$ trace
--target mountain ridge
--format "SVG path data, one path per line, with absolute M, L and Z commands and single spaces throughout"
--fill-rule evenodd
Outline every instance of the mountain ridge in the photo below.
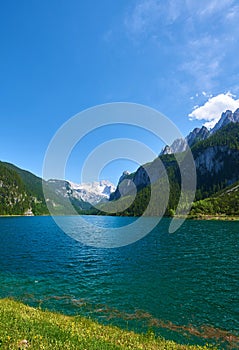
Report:
M 198 142 L 206 139 L 225 126 L 231 123 L 238 123 L 239 121 L 239 108 L 232 112 L 231 110 L 227 110 L 221 114 L 221 116 L 219 120 L 211 130 L 208 130 L 204 125 L 200 128 L 195 128 L 184 138 L 177 139 L 173 141 L 173 142 L 170 146 L 168 145 L 165 146 L 160 153 L 160 155 L 179 153 L 186 151 L 187 148 L 192 146 Z
M 109 209 L 105 212 L 114 215 L 128 215 L 137 216 L 143 214 L 151 197 L 152 193 L 160 193 L 161 202 L 165 202 L 167 196 L 164 190 L 168 180 L 170 189 L 168 204 L 166 209 L 155 200 L 151 202 L 150 211 L 146 214 L 157 215 L 164 210 L 167 217 L 174 214 L 178 204 L 181 191 L 181 176 L 178 161 L 183 163 L 187 154 L 187 148 L 184 143 L 176 141 L 175 146 L 184 150 L 178 153 L 177 160 L 174 153 L 161 154 L 153 161 L 141 166 L 133 173 L 123 172 L 116 187 L 107 181 L 96 182 L 92 184 L 77 184 L 64 180 L 50 180 L 46 181 L 26 170 L 21 169 L 10 163 L 0 161 L 0 215 L 49 215 L 49 211 L 55 215 L 72 215 L 72 206 L 76 213 L 85 214 L 104 214 L 104 208 L 116 207 L 118 202 L 120 210 L 114 214 Z M 195 215 L 199 207 L 204 205 L 201 201 L 208 199 L 205 203 L 217 193 L 239 181 L 239 108 L 234 113 L 230 111 L 225 111 L 212 131 L 208 131 L 205 127 L 195 129 L 186 137 L 187 145 L 190 145 L 197 172 L 197 186 L 195 200 L 193 207 Z M 224 195 L 225 202 L 230 203 L 227 212 L 235 213 L 235 208 L 231 208 L 233 201 L 228 201 Z M 165 167 L 159 167 L 159 160 Z M 220 196 L 220 204 L 224 200 Z M 189 177 L 190 173 L 183 174 Z M 181 208 L 182 213 L 185 208 Z
M 27 170 L 22 169 L 8 162 L 0 162 L 0 215 L 49 215 L 50 213 L 56 215 L 70 215 L 74 213 L 87 213 L 93 209 L 93 206 L 101 201 L 108 200 L 110 193 L 116 188 L 109 181 L 103 180 L 99 182 L 84 184 L 74 184 L 65 180 L 50 180 L 46 181 Z
M 197 174 L 197 187 L 195 201 L 209 197 L 218 191 L 230 185 L 239 180 L 239 124 L 237 121 L 239 109 L 233 113 L 226 112 L 222 116 L 224 122 L 218 123 L 221 127 L 209 135 L 205 126 L 197 130 L 196 135 L 200 133 L 207 136 L 198 139 L 192 146 L 191 150 L 194 158 Z M 135 186 L 140 194 L 135 200 L 135 205 L 126 211 L 117 215 L 142 215 L 143 211 L 139 209 L 141 206 L 145 208 L 145 203 L 140 202 L 140 197 L 149 200 L 150 196 L 150 185 L 157 187 L 157 191 L 162 191 L 162 186 L 160 189 L 159 182 L 163 180 L 160 174 L 154 184 L 150 183 L 149 178 L 147 178 L 147 169 L 153 167 L 154 161 L 148 164 L 146 168 L 143 166 L 139 167 L 134 173 L 124 175 L 123 180 L 118 183 L 115 193 L 111 194 L 110 201 L 122 201 L 124 197 L 130 196 L 133 187 Z M 181 190 L 181 180 L 179 168 L 174 154 L 160 154 L 159 157 L 164 165 L 168 175 L 171 189 L 173 193 L 170 190 L 169 204 L 166 210 L 166 215 L 170 215 L 176 210 Z M 182 159 L 187 152 L 184 148 L 183 152 L 177 153 L 182 155 Z M 152 213 L 156 212 L 153 209 Z

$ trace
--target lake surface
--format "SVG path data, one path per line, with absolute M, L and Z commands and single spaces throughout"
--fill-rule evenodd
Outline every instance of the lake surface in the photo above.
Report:
M 182 343 L 195 343 L 204 344 L 208 342 L 220 344 L 220 348 L 239 348 L 239 222 L 195 221 L 187 220 L 176 233 L 168 234 L 170 219 L 163 219 L 153 231 L 142 239 L 130 245 L 121 248 L 107 249 L 90 247 L 74 240 L 61 231 L 50 217 L 13 217 L 11 218 L 0 218 L 0 297 L 13 297 L 31 305 L 71 314 L 89 315 L 101 322 L 113 324 L 140 332 L 152 329 L 158 334 Z M 96 220 L 103 225 L 123 226 L 136 219 L 117 217 L 88 217 L 87 220 Z M 66 220 L 72 220 L 69 216 Z

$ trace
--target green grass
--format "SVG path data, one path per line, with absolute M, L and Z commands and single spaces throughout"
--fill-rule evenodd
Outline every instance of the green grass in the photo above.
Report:
M 20 349 L 34 349 L 38 350 L 45 349 L 52 349 L 57 350 L 61 349 L 68 350 L 81 349 L 87 350 L 146 349 L 144 350 L 169 349 L 207 349 L 207 347 L 179 345 L 172 341 L 167 341 L 162 338 L 156 338 L 153 333 L 145 334 L 139 334 L 129 331 L 125 331 L 113 326 L 105 326 L 86 318 L 79 316 L 72 317 L 33 308 L 16 301 L 9 299 L 0 299 L 0 349 L 7 349 L 11 350 Z

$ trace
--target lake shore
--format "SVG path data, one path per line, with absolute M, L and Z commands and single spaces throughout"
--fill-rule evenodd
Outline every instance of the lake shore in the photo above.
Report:
M 23 349 L 27 348 L 36 349 L 48 349 L 57 350 L 62 349 L 66 350 L 87 349 L 97 350 L 100 349 L 104 350 L 137 349 L 157 350 L 161 349 L 202 350 L 210 349 L 207 346 L 181 345 L 163 338 L 157 337 L 151 332 L 144 334 L 138 334 L 131 331 L 126 331 L 114 326 L 106 326 L 87 318 L 79 316 L 68 316 L 39 309 L 27 306 L 11 299 L 0 299 L 0 329 L 1 349 Z
M 180 215 L 176 215 L 172 218 L 178 219 L 195 220 L 215 221 L 239 221 L 239 216 L 235 216 L 219 215 L 215 215 L 199 214 L 201 215 L 196 215 L 192 216 L 188 215 L 186 216 Z M 48 215 L 46 214 L 44 215 L 0 215 L 0 219 L 2 216 L 2 218 L 7 217 L 5 218 L 18 217 L 49 217 L 52 215 Z
M 201 214 L 203 215 L 191 216 L 186 217 L 186 219 L 195 220 L 216 221 L 239 221 L 239 216 L 235 216 L 217 215 L 211 215 Z M 180 218 L 179 216 L 178 218 Z

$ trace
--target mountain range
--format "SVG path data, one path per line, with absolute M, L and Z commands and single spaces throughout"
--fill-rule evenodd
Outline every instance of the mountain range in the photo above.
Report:
M 182 163 L 187 155 L 187 151 L 190 147 L 195 163 L 197 178 L 197 185 L 195 199 L 195 203 L 204 199 L 209 198 L 239 180 L 239 108 L 234 113 L 230 110 L 223 113 L 220 119 L 213 129 L 209 130 L 204 127 L 195 129 L 184 139 L 178 139 L 174 141 L 172 145 L 165 147 L 160 154 L 158 159 L 160 159 L 166 170 L 166 174 L 157 172 L 156 165 L 157 159 L 145 165 L 138 168 L 135 172 L 130 174 L 125 172 L 121 177 L 115 192 L 110 196 L 110 200 L 118 203 L 119 208 L 124 207 L 123 202 L 132 202 L 131 197 L 136 196 L 133 192 L 136 187 L 137 195 L 132 204 L 132 205 L 117 215 L 142 215 L 149 202 L 152 191 L 159 191 L 162 201 L 151 204 L 151 215 L 154 215 L 166 208 L 160 208 L 166 197 L 161 191 L 165 186 L 166 177 L 168 178 L 170 189 L 169 201 L 166 209 L 166 215 L 173 215 L 178 205 L 181 191 L 181 174 L 175 154 L 181 155 Z M 233 201 L 231 201 L 228 209 L 221 207 L 219 214 L 235 212 Z M 194 205 L 192 214 L 196 215 L 198 206 Z M 149 178 L 148 173 L 154 174 L 153 184 Z M 218 214 L 214 206 L 211 214 Z M 185 208 L 181 208 L 182 215 Z M 180 207 L 177 212 L 180 214 Z
M 160 201 L 156 199 L 150 201 L 150 208 L 146 215 L 159 215 L 165 211 L 165 215 L 173 216 L 178 205 L 181 189 L 181 176 L 179 166 L 174 154 L 179 154 L 182 164 L 187 156 L 187 151 L 190 147 L 194 159 L 197 176 L 197 186 L 195 200 L 191 210 L 191 216 L 214 215 L 238 215 L 239 193 L 238 187 L 239 175 L 239 108 L 234 112 L 227 110 L 222 114 L 220 119 L 213 129 L 209 130 L 205 127 L 195 129 L 184 139 L 177 139 L 172 144 L 165 147 L 154 161 L 141 166 L 133 173 L 124 171 L 119 180 L 117 187 L 105 180 L 98 182 L 83 184 L 75 184 L 69 181 L 54 179 L 46 181 L 27 171 L 21 169 L 10 163 L 0 162 L 0 215 L 49 215 L 49 210 L 56 215 L 68 214 L 72 213 L 72 204 L 77 213 L 94 214 L 103 214 L 111 212 L 113 208 L 117 209 L 115 215 L 126 215 L 137 216 L 143 214 L 153 193 L 159 193 Z M 167 196 L 164 190 L 166 182 L 169 181 L 170 191 L 167 207 L 163 207 Z M 164 166 L 164 170 L 158 166 L 161 161 Z M 183 212 L 183 208 L 178 208 Z
M 114 191 L 115 187 L 108 181 L 103 181 L 86 184 L 77 185 L 65 180 L 59 180 L 53 179 L 46 181 L 28 171 L 19 168 L 12 164 L 5 162 L 0 162 L 0 215 L 49 215 L 49 210 L 56 215 L 66 214 L 71 214 L 72 210 L 71 203 L 77 212 L 83 213 L 93 209 L 93 205 L 109 199 L 110 193 Z
M 222 114 L 220 119 L 216 124 L 210 131 L 204 126 L 200 128 L 196 128 L 187 135 L 186 138 L 177 139 L 171 144 L 173 145 L 166 145 L 164 149 L 161 151 L 160 155 L 171 154 L 173 154 L 183 152 L 189 147 L 191 147 L 198 142 L 206 139 L 225 126 L 231 123 L 238 123 L 239 121 L 239 108 L 233 113 L 232 111 L 228 110 Z

